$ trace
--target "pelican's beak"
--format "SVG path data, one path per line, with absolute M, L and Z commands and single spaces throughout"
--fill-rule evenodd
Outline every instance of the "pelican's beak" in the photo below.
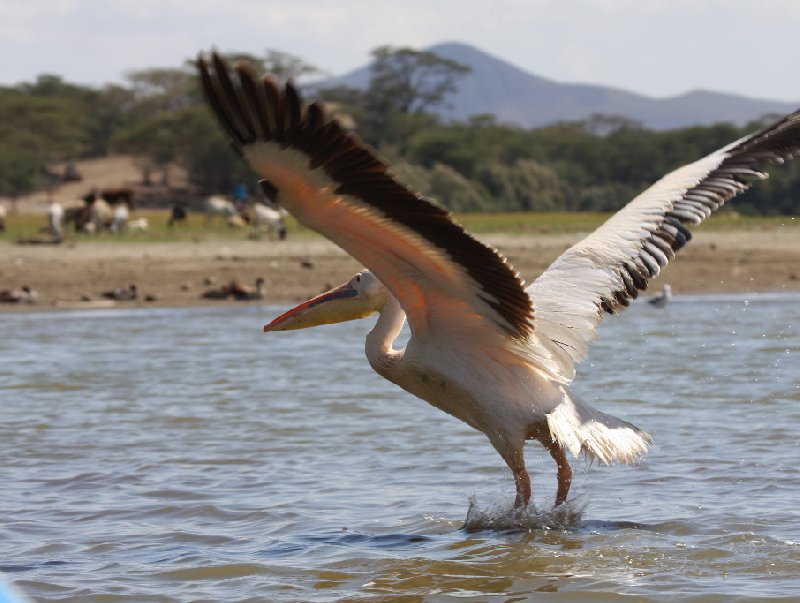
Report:
M 264 332 L 302 329 L 320 325 L 337 323 L 365 317 L 375 311 L 367 297 L 357 290 L 348 282 L 319 295 L 303 303 L 283 314 L 264 326 Z

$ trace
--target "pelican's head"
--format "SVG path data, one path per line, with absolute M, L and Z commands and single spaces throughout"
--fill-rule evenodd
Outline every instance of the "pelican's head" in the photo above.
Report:
M 386 288 L 369 270 L 363 270 L 345 283 L 313 298 L 288 311 L 263 327 L 265 332 L 301 329 L 326 324 L 338 323 L 365 317 L 382 309 L 386 299 Z

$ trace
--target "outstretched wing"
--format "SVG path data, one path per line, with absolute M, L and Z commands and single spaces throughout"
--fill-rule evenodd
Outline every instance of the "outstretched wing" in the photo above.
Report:
M 233 74 L 215 52 L 209 62 L 199 57 L 200 76 L 210 105 L 232 142 L 233 146 L 265 181 L 264 186 L 302 223 L 333 241 L 370 269 L 394 294 L 407 314 L 414 336 L 424 336 L 434 331 L 478 337 L 492 333 L 522 341 L 531 334 L 533 314 L 531 301 L 521 281 L 502 255 L 468 235 L 445 210 L 402 186 L 387 173 L 387 165 L 354 135 L 343 130 L 337 121 L 326 121 L 322 107 L 316 103 L 304 108 L 291 82 L 281 91 L 270 77 L 258 78 L 247 64 L 236 64 Z
M 800 110 L 770 126 L 730 144 L 693 163 L 684 166 L 668 174 L 634 199 L 591 234 L 564 252 L 527 290 L 534 301 L 536 339 L 551 350 L 557 358 L 556 374 L 560 379 L 569 380 L 574 376 L 574 364 L 586 356 L 588 347 L 605 312 L 613 314 L 628 305 L 692 237 L 688 227 L 698 224 L 734 196 L 748 189 L 753 180 L 767 178 L 763 170 L 767 163 L 782 163 L 800 150 Z

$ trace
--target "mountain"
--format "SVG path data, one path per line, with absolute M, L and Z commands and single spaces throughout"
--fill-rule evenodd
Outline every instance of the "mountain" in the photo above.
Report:
M 582 120 L 594 114 L 617 115 L 633 119 L 652 129 L 667 129 L 724 122 L 741 125 L 770 113 L 782 114 L 791 112 L 800 105 L 701 90 L 666 98 L 654 98 L 614 88 L 595 85 L 558 82 L 534 75 L 469 45 L 458 43 L 432 45 L 427 50 L 469 66 L 473 70 L 460 80 L 458 92 L 447 98 L 450 106 L 439 113 L 447 119 L 465 120 L 472 115 L 486 113 L 495 115 L 498 122 L 514 124 L 525 127 L 540 127 L 554 122 Z M 319 83 L 320 87 L 340 85 L 363 89 L 369 84 L 369 66 L 364 66 L 345 75 Z

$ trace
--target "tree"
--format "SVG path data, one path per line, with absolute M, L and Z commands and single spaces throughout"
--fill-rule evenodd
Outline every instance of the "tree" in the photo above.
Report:
M 510 166 L 497 163 L 485 166 L 480 172 L 478 179 L 490 194 L 493 200 L 492 209 L 511 211 L 551 211 L 563 208 L 564 200 L 563 187 L 555 170 L 530 159 L 521 159 Z
M 364 135 L 377 144 L 393 136 L 397 139 L 409 136 L 414 125 L 421 122 L 413 118 L 430 112 L 435 108 L 445 103 L 447 96 L 457 90 L 457 80 L 470 71 L 469 67 L 431 52 L 387 46 L 381 46 L 372 51 L 373 61 L 371 65 L 370 83 L 365 97 L 364 114 Z M 394 127 L 387 130 L 387 124 Z
M 315 66 L 307 63 L 299 57 L 290 53 L 274 49 L 267 49 L 266 56 L 263 62 L 264 72 L 272 74 L 282 81 L 291 79 L 297 81 L 310 76 L 316 76 L 321 74 L 321 70 Z
M 393 165 L 391 172 L 400 182 L 450 210 L 456 212 L 490 211 L 495 209 L 485 190 L 479 183 L 467 179 L 461 174 L 450 166 L 438 163 L 429 168 L 401 161 Z
M 85 152 L 89 126 L 92 122 L 91 110 L 86 100 L 88 89 L 65 83 L 57 76 L 44 75 L 39 77 L 34 84 L 23 84 L 13 88 L 0 88 L 0 193 L 14 196 L 35 190 L 48 163 L 82 156 Z
M 464 213 L 493 210 L 491 202 L 478 184 L 467 179 L 453 168 L 442 164 L 435 164 L 431 172 L 430 196 L 451 211 Z
M 162 173 L 162 182 L 167 184 L 169 164 L 176 160 L 176 148 L 181 134 L 176 126 L 176 114 L 165 112 L 144 120 L 139 120 L 131 127 L 117 133 L 113 140 L 114 148 L 140 156 L 137 166 L 142 170 L 142 184 L 151 185 L 150 177 L 152 170 L 159 169 Z
M 197 86 L 195 72 L 187 67 L 177 68 L 154 68 L 129 72 L 125 77 L 130 83 L 136 103 L 136 114 L 145 118 L 151 117 L 160 113 L 178 110 L 197 102 Z
M 604 136 L 622 130 L 642 130 L 642 125 L 640 121 L 628 118 L 620 115 L 610 114 L 594 113 L 580 123 L 585 131 L 597 136 Z
M 298 81 L 308 77 L 321 75 L 322 71 L 312 64 L 305 62 L 302 58 L 290 53 L 275 49 L 267 49 L 263 57 L 250 53 L 234 51 L 230 52 L 221 52 L 220 56 L 232 66 L 238 62 L 244 62 L 250 64 L 257 74 L 268 74 L 275 77 L 280 81 L 293 80 Z M 187 65 L 193 73 L 196 69 L 195 61 L 188 61 Z
M 110 84 L 98 91 L 93 91 L 91 98 L 92 114 L 92 119 L 88 129 L 89 137 L 85 154 L 94 157 L 108 155 L 111 151 L 111 142 L 115 133 L 130 126 L 135 106 L 135 96 L 131 90 L 120 85 Z
M 316 91 L 324 99 L 326 115 L 340 118 L 391 161 L 394 173 L 403 182 L 456 211 L 616 210 L 668 171 L 699 158 L 763 125 L 758 121 L 743 128 L 725 123 L 666 131 L 650 131 L 620 116 L 599 115 L 531 130 L 497 122 L 492 115 L 475 115 L 467 123 L 442 123 L 431 111 L 445 103 L 468 68 L 431 53 L 384 46 L 375 50 L 370 88 L 359 91 L 343 88 Z M 197 193 L 230 191 L 235 183 L 255 184 L 255 178 L 233 152 L 204 102 L 193 61 L 187 61 L 180 67 L 141 70 L 131 73 L 127 84 L 95 89 L 65 81 L 57 75 L 43 74 L 30 83 L 0 88 L 0 195 L 17 196 L 47 185 L 48 164 L 126 151 L 136 155 L 143 170 L 167 173 L 170 165 L 184 166 Z M 734 209 L 746 213 L 795 215 L 800 212 L 800 161 L 774 171 L 772 177 L 735 201 Z M 225 53 L 226 61 L 248 60 L 258 72 L 271 72 L 281 79 L 301 79 L 320 72 L 299 58 L 275 49 L 262 54 Z
M 372 103 L 384 110 L 393 110 L 403 114 L 418 114 L 430 111 L 434 108 L 445 103 L 446 96 L 457 90 L 456 81 L 470 71 L 469 67 L 431 52 L 414 50 L 410 48 L 396 48 L 389 46 L 381 46 L 372 51 L 373 61 L 370 68 L 371 73 L 368 97 Z
M 29 137 L 23 134 L 0 138 L 0 196 L 8 196 L 13 198 L 31 191 L 35 189 L 38 182 L 38 177 L 42 168 L 42 163 L 36 151 L 31 148 Z

